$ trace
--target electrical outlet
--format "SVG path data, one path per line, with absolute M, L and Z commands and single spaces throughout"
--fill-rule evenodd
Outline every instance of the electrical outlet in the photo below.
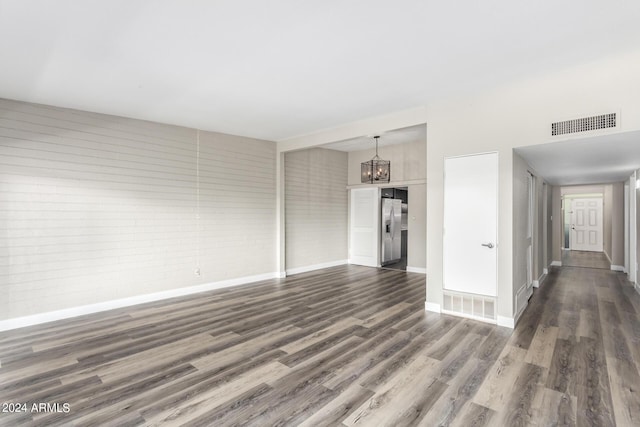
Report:
M 198 267 L 194 270 L 194 274 L 198 276 L 202 275 L 201 274 L 201 271 L 199 267 Z

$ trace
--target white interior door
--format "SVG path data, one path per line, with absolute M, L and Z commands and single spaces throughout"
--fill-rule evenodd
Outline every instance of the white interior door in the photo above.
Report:
M 483 154 L 445 159 L 444 206 L 444 239 L 443 246 L 444 268 L 444 288 L 448 290 L 491 296 L 497 296 L 497 212 L 498 187 L 498 153 Z
M 379 266 L 378 246 L 379 238 L 379 189 L 374 188 L 350 189 L 350 254 L 349 263 L 354 264 L 375 267 Z
M 570 235 L 571 245 L 572 250 L 603 252 L 603 209 L 602 198 L 577 198 L 572 200 L 572 219 Z

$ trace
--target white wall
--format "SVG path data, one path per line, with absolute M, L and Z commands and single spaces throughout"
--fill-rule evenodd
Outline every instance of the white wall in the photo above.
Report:
M 612 248 L 612 215 L 613 193 L 612 185 L 605 185 L 603 195 L 603 250 L 608 259 L 611 260 Z
M 407 264 L 408 268 L 426 269 L 426 184 L 417 184 L 408 186 L 408 233 Z
M 513 255 L 513 298 L 525 298 L 521 305 L 526 303 L 526 295 L 517 295 L 527 284 L 527 269 L 528 231 L 528 166 L 524 160 L 517 153 L 513 152 L 513 246 L 514 250 Z M 537 278 L 535 274 L 532 277 Z
M 285 153 L 285 186 L 286 270 L 290 272 L 314 266 L 346 261 L 348 257 L 348 240 L 347 153 L 339 151 L 318 148 Z
M 551 231 L 552 235 L 551 242 L 551 262 L 557 264 L 562 262 L 562 249 L 564 246 L 563 225 L 564 219 L 562 213 L 562 187 L 558 186 L 554 186 L 552 190 L 552 206 L 551 208 L 552 212 Z
M 640 73 L 640 50 L 622 55 L 612 55 L 595 62 L 508 84 L 497 90 L 427 106 L 427 205 L 429 209 L 427 217 L 427 269 L 428 273 L 427 303 L 442 305 L 442 240 L 443 218 L 443 166 L 445 157 L 498 150 L 500 159 L 499 212 L 499 224 L 498 315 L 507 320 L 514 317 L 513 288 L 520 285 L 513 282 L 513 255 L 521 251 L 514 247 L 513 230 L 513 157 L 511 152 L 514 147 L 542 144 L 558 141 L 550 136 L 550 124 L 555 121 L 601 112 L 619 111 L 622 119 L 620 128 L 616 132 L 640 130 L 640 87 L 637 83 L 637 77 Z
M 548 268 L 551 264 L 553 260 L 553 236 L 555 224 L 560 217 L 554 213 L 553 196 L 555 192 L 555 187 L 551 185 L 547 185 L 546 196 L 546 206 L 547 204 L 546 217 L 547 225 L 545 242 L 546 246 L 545 251 L 545 256 L 543 268 Z
M 276 271 L 275 192 L 276 145 L 271 142 L 200 131 L 199 163 L 196 130 L 149 122 L 4 100 L 0 100 L 0 228 L 3 234 L 0 244 L 0 320 L 7 319 L 230 279 L 271 274 Z M 198 172 L 200 177 L 199 219 L 197 193 Z M 198 266 L 202 276 L 193 273 Z

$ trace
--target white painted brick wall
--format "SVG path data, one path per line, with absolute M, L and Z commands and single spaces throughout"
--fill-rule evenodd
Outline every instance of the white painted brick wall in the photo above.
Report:
M 348 157 L 346 152 L 316 148 L 285 153 L 285 196 L 286 266 L 287 270 L 338 261 L 347 260 L 348 236 L 348 206 L 347 189 Z
M 209 132 L 200 132 L 200 221 L 196 221 L 196 131 L 192 129 L 98 114 L 4 100 L 0 100 L 0 293 L 0 320 L 223 280 L 274 272 L 276 246 L 275 143 Z M 202 276 L 193 273 L 198 265 L 198 247 Z

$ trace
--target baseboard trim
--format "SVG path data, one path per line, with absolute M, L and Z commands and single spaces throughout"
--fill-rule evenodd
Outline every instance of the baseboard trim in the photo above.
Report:
M 286 278 L 287 274 L 286 271 L 282 271 L 277 273 L 277 278 Z
M 637 283 L 635 283 L 634 286 L 635 290 L 640 294 L 640 285 Z
M 548 273 L 547 273 L 546 269 L 543 269 L 543 273 L 538 279 L 533 281 L 533 287 L 538 288 L 543 284 L 546 278 Z
M 262 274 L 237 278 L 188 287 L 180 288 L 154 293 L 113 300 L 54 311 L 14 318 L 0 321 L 0 331 L 4 331 L 56 321 L 130 306 L 209 291 L 267 280 L 279 278 L 280 273 L 278 272 Z
M 327 268 L 348 264 L 348 259 L 344 259 L 340 260 L 322 263 L 300 267 L 289 269 L 286 270 L 286 275 L 293 275 L 317 270 Z
M 406 271 L 409 272 L 413 273 L 426 274 L 426 268 L 412 267 L 407 266 Z
M 611 268 L 611 270 L 613 271 L 624 272 L 622 273 L 626 272 L 625 267 L 623 266 L 617 265 L 613 265 L 612 263 Z
M 506 327 L 512 329 L 514 329 L 516 321 L 513 318 L 501 316 L 497 316 L 497 325 L 499 326 Z
M 550 265 L 551 266 L 556 266 L 560 267 L 562 266 L 562 262 L 560 261 L 552 261 Z
M 425 302 L 425 310 L 428 311 L 437 313 L 441 313 L 441 308 L 440 304 L 429 302 Z
M 516 327 L 515 326 L 522 315 L 525 311 L 528 306 L 528 299 L 519 309 L 519 310 L 516 314 L 513 320 L 514 326 L 512 327 Z
M 543 268 L 543 275 L 546 275 L 544 276 L 548 275 L 549 271 L 549 269 L 547 268 Z

